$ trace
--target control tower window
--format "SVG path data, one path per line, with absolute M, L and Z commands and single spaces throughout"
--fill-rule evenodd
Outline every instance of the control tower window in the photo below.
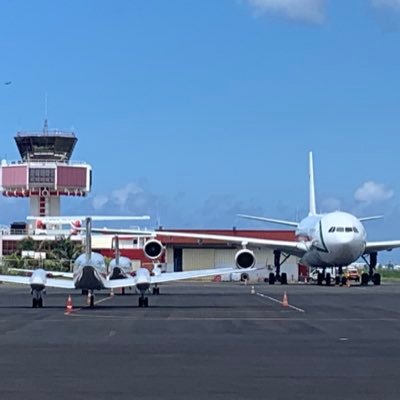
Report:
M 29 183 L 35 184 L 54 184 L 55 180 L 55 170 L 52 168 L 30 168 L 29 171 Z

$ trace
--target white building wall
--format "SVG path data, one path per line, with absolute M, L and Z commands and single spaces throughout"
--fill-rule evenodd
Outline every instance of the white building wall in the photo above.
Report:
M 60 214 L 60 204 L 61 200 L 59 196 L 51 196 L 46 199 L 47 201 L 47 214 L 50 216 L 59 216 Z

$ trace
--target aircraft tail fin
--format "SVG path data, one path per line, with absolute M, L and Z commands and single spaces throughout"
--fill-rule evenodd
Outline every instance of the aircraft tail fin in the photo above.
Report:
M 91 259 L 92 253 L 92 219 L 89 217 L 85 219 L 85 236 L 86 234 L 85 249 L 86 261 L 88 264 Z
M 317 215 L 316 208 L 315 185 L 314 175 L 313 156 L 312 152 L 311 151 L 309 154 L 309 215 Z

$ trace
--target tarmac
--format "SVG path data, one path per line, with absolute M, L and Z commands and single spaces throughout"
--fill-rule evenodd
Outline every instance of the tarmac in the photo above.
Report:
M 235 283 L 181 283 L 163 285 L 159 296 L 149 296 L 150 308 L 137 308 L 138 296 L 131 292 L 124 296 L 105 293 L 96 296 L 96 307 L 90 310 L 86 305 L 86 298 L 78 292 L 71 292 L 75 311 L 66 315 L 65 306 L 69 292 L 48 289 L 44 309 L 31 309 L 30 289 L 0 284 L 0 399 L 147 399 L 364 399 L 400 399 L 400 284 L 385 284 L 379 287 L 321 287 L 304 285 L 274 286 L 259 284 L 255 286 L 255 294 L 251 294 L 251 286 Z M 285 308 L 281 303 L 286 290 L 289 306 Z

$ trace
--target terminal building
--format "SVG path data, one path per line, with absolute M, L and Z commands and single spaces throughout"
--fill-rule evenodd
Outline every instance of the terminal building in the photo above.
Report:
M 71 161 L 73 152 L 78 140 L 74 133 L 48 129 L 46 120 L 42 132 L 18 132 L 14 138 L 21 158 L 15 161 L 2 160 L 0 168 L 0 186 L 3 196 L 14 198 L 29 199 L 31 216 L 38 217 L 36 223 L 16 222 L 0 227 L 0 256 L 5 257 L 10 256 L 17 250 L 18 242 L 28 236 L 39 242 L 55 240 L 61 236 L 70 236 L 73 241 L 82 242 L 82 237 L 75 232 L 71 236 L 71 229 L 63 230 L 59 227 L 44 226 L 39 217 L 61 216 L 61 200 L 62 196 L 85 197 L 90 192 L 92 185 L 92 168 L 88 163 Z M 158 239 L 165 244 L 166 249 L 163 260 L 167 271 L 176 271 L 227 266 L 232 266 L 237 248 L 236 244 L 174 237 L 163 237 Z M 281 240 L 294 240 L 294 231 L 256 230 L 233 230 L 191 230 L 187 232 L 207 233 Z M 132 259 L 134 268 L 152 263 L 145 256 L 141 248 L 144 238 L 130 237 L 120 240 L 121 254 Z M 113 235 L 93 235 L 92 242 L 93 250 L 101 252 L 104 256 L 114 257 Z M 257 259 L 257 266 L 266 268 L 264 272 L 265 276 L 271 271 L 274 263 L 274 251 L 259 247 L 252 248 Z M 282 272 L 286 272 L 289 280 L 297 280 L 299 276 L 298 260 L 291 256 L 282 267 Z

